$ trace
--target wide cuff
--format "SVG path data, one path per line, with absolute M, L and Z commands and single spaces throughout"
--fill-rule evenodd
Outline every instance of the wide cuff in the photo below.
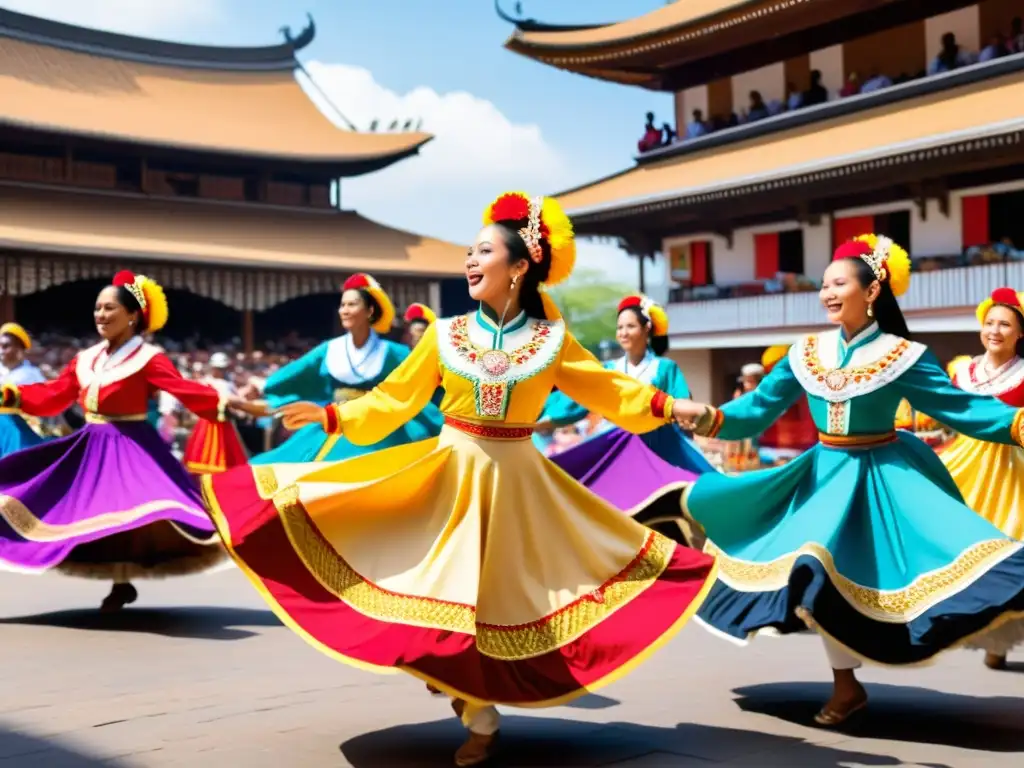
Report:
M 724 423 L 724 414 L 721 410 L 707 405 L 707 411 L 704 416 L 700 419 L 694 431 L 697 435 L 708 438 L 716 438 L 720 432 Z
M 332 404 L 325 407 L 324 412 L 324 431 L 328 434 L 340 434 L 342 431 L 341 422 L 339 416 L 337 405 Z
M 651 411 L 654 416 L 668 422 L 673 421 L 673 406 L 675 398 L 660 390 L 658 390 L 652 398 L 651 403 Z

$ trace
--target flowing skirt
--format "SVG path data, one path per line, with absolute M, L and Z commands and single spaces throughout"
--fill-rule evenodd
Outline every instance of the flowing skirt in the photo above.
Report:
M 679 629 L 700 604 L 714 578 L 714 560 L 642 526 L 578 484 L 536 451 L 529 439 L 488 438 L 445 425 L 439 437 L 340 462 L 241 468 L 203 478 L 204 495 L 223 539 L 246 574 L 282 620 L 310 644 L 334 658 L 378 672 L 403 670 L 469 702 L 538 706 L 562 704 L 623 675 Z
M 192 479 L 148 422 L 91 423 L 74 433 L 0 459 L 0 567 L 33 573 L 55 568 L 70 575 L 98 578 L 146 578 L 197 572 L 218 564 L 226 557 Z
M 222 472 L 232 467 L 247 463 L 248 456 L 235 423 L 229 419 L 222 422 L 216 422 L 202 419 L 197 422 L 185 446 L 183 460 L 187 469 L 194 474 L 202 474 Z
M 708 540 L 704 551 L 719 556 L 719 577 L 698 617 L 716 631 L 740 642 L 765 629 L 788 634 L 812 627 L 863 659 L 885 664 L 908 664 L 926 661 L 945 649 L 975 641 L 1024 616 L 1024 547 L 969 509 L 937 456 L 913 435 L 899 432 L 893 441 L 876 447 L 841 448 L 818 445 L 785 466 L 734 476 L 706 473 L 690 487 L 685 498 L 686 512 L 702 525 Z
M 640 515 L 637 520 L 669 536 L 678 542 L 699 548 L 703 543 L 698 533 L 691 529 L 680 516 L 678 499 L 663 492 L 666 486 L 681 486 L 696 479 L 698 475 L 715 470 L 699 450 L 672 424 L 645 435 L 634 435 L 619 428 L 603 431 L 576 446 L 553 456 L 551 460 L 583 485 L 620 510 L 634 510 Z
M 35 431 L 21 415 L 13 412 L 5 412 L 0 409 L 0 458 L 20 450 L 38 445 L 46 439 Z

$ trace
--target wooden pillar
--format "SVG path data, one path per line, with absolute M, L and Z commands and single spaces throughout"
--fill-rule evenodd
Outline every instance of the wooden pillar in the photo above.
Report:
M 246 355 L 251 355 L 254 351 L 255 346 L 254 341 L 254 312 L 250 309 L 245 309 L 242 313 L 242 330 L 243 350 Z
M 14 296 L 6 292 L 0 295 L 0 323 L 16 321 L 15 312 L 15 303 Z

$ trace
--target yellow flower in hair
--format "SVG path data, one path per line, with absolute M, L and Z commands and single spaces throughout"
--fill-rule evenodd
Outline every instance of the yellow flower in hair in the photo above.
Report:
M 866 243 L 875 252 L 871 255 L 885 268 L 887 274 L 886 278 L 894 295 L 898 297 L 904 294 L 909 288 L 912 263 L 907 251 L 887 237 L 880 237 L 874 234 L 866 234 L 855 237 L 854 240 Z M 880 246 L 885 249 L 885 253 L 879 253 Z M 875 270 L 875 265 L 869 259 L 869 263 Z
M 165 292 L 161 285 L 154 280 L 142 275 L 136 275 L 136 282 L 142 289 L 146 302 L 147 331 L 151 333 L 157 332 L 166 326 L 169 318 L 169 306 Z
M 543 284 L 548 287 L 559 284 L 569 277 L 575 265 L 576 249 L 573 227 L 570 220 L 557 201 L 551 198 L 543 198 L 540 215 L 540 230 L 542 238 L 546 240 L 551 252 L 551 263 L 548 277 Z M 503 221 L 520 221 L 529 219 L 531 210 L 532 200 L 525 192 L 516 191 L 504 193 L 496 198 L 485 210 L 483 220 L 485 225 Z

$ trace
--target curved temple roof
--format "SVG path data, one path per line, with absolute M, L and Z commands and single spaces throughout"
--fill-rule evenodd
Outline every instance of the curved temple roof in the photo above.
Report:
M 287 31 L 285 44 L 260 48 L 222 48 L 169 43 L 95 31 L 0 10 L 0 125 L 112 141 L 216 154 L 357 167 L 359 173 L 376 170 L 412 154 L 433 137 L 424 133 L 364 133 L 338 128 L 318 109 L 297 81 L 295 52 L 313 38 L 312 24 L 295 38 Z

